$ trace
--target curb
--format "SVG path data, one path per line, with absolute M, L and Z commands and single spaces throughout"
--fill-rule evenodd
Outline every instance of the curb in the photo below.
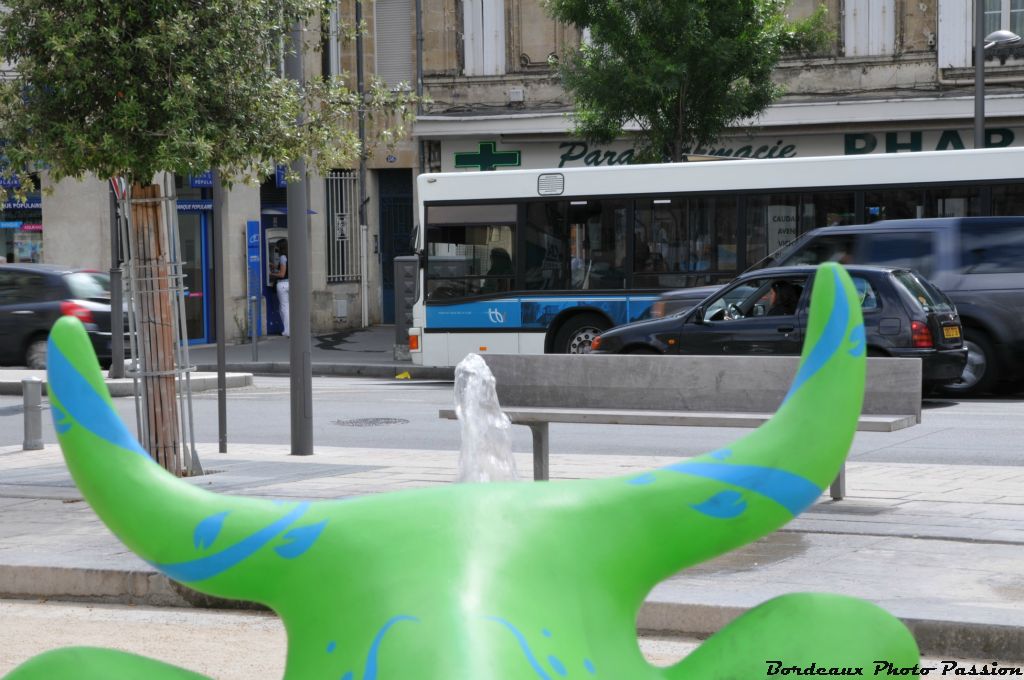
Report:
M 0 565 L 0 598 L 23 599 L 50 599 L 99 603 L 251 610 L 265 611 L 267 607 L 254 603 L 213 598 L 176 583 L 157 571 L 57 567 Z M 900 618 L 915 636 L 922 655 L 930 657 L 1017 660 L 1024 648 L 1024 628 L 974 622 L 911 618 Z M 708 605 L 648 600 L 643 603 L 637 618 L 637 629 L 643 633 L 690 637 L 705 637 L 716 632 L 748 609 L 744 607 Z
M 328 363 L 313 363 L 311 367 L 313 376 L 324 377 L 334 376 L 351 377 L 394 378 L 403 373 L 408 373 L 410 379 L 433 380 L 454 380 L 454 367 L 432 367 L 412 365 Z M 226 370 L 232 372 L 245 372 L 257 375 L 288 375 L 291 371 L 291 364 L 287 362 L 256 362 L 252 363 L 226 363 Z M 216 372 L 217 368 L 215 364 L 198 364 L 197 369 L 204 372 Z
M 946 658 L 960 658 L 1005 660 L 1018 661 L 1024 649 L 1024 628 L 977 622 L 907 617 L 898 617 L 914 636 L 923 656 Z M 637 629 L 643 632 L 702 638 L 711 635 L 748 610 L 746 607 L 709 605 L 648 600 L 644 602 L 637 620 Z

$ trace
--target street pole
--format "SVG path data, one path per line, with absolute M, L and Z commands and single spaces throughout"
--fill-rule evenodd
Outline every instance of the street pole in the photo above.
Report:
M 974 149 L 980 149 L 985 148 L 985 111 L 984 56 L 985 52 L 984 25 L 984 0 L 975 0 L 975 29 L 974 50 L 975 72 L 975 87 L 974 102 L 975 106 L 974 121 Z
M 359 99 L 358 121 L 359 157 L 358 215 L 360 236 L 360 255 L 361 269 L 360 273 L 361 325 L 364 328 L 368 327 L 369 295 L 367 244 L 368 234 L 368 226 L 366 216 L 366 182 L 367 170 L 366 166 L 365 101 L 364 62 L 362 30 L 356 34 L 356 49 L 357 91 Z M 355 0 L 355 24 L 358 29 L 362 23 L 362 0 Z
M 120 250 L 119 227 L 117 198 L 108 181 L 108 188 L 110 199 L 110 229 L 111 259 L 109 273 L 110 277 L 111 315 L 111 363 L 108 375 L 112 379 L 125 378 L 123 289 Z
M 227 453 L 226 371 L 225 290 L 224 234 L 227 226 L 227 209 L 224 188 L 221 183 L 221 175 L 219 170 L 213 169 L 213 187 L 212 191 L 214 211 L 213 230 L 214 307 L 217 366 L 218 430 L 219 453 Z
M 290 307 L 289 319 L 290 333 L 291 455 L 309 455 L 313 454 L 312 427 L 311 322 L 311 266 L 306 163 L 304 158 L 296 158 L 291 165 L 291 171 L 299 178 L 287 184 L 288 256 L 287 271 Z M 292 46 L 285 58 L 286 76 L 296 81 L 301 89 L 304 84 L 303 62 L 304 46 L 304 32 L 302 22 L 297 20 L 292 29 Z M 301 111 L 295 123 L 300 127 L 305 123 Z

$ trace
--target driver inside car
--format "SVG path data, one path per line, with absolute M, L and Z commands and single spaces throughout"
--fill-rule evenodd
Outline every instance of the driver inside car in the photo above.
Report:
M 772 301 L 766 313 L 767 316 L 779 316 L 795 314 L 801 291 L 800 287 L 788 281 L 780 280 L 772 283 Z

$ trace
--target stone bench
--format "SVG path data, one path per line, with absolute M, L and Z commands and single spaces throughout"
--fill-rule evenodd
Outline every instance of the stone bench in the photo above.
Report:
M 496 379 L 498 400 L 512 423 L 532 428 L 534 480 L 547 480 L 549 475 L 549 423 L 566 423 L 722 427 L 756 427 L 771 418 L 783 400 L 798 367 L 799 356 L 659 356 L 637 355 L 489 355 L 482 355 Z M 892 432 L 918 424 L 921 419 L 922 379 L 920 359 L 869 358 L 864 403 L 857 430 Z M 831 489 L 832 498 L 841 499 L 845 494 L 845 473 L 841 471 Z M 456 419 L 455 409 L 440 409 L 439 418 Z

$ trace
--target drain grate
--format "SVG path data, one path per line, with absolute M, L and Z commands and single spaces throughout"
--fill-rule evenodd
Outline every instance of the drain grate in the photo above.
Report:
M 394 425 L 409 424 L 408 420 L 400 418 L 357 418 L 359 419 L 339 420 L 334 421 L 334 424 L 347 427 L 370 427 L 386 425 Z

